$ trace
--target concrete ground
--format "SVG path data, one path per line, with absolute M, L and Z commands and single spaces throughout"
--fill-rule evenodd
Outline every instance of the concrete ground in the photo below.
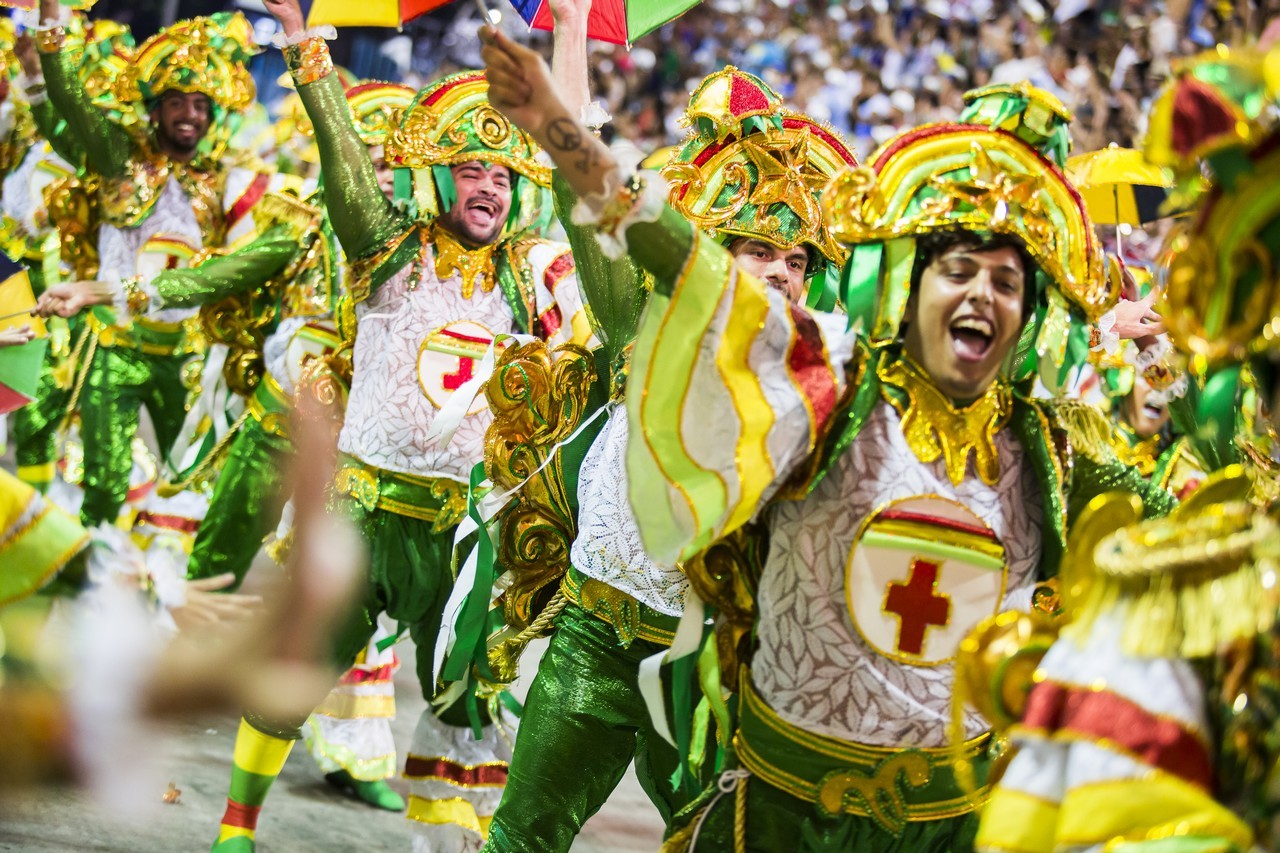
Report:
M 156 727 L 156 746 L 165 779 L 135 793 L 152 804 L 143 816 L 121 823 L 95 807 L 87 793 L 70 790 L 34 790 L 0 801 L 0 851 L 118 851 L 132 853 L 196 853 L 207 850 L 216 833 L 224 805 L 237 719 L 227 714 Z M 347 798 L 327 785 L 302 744 L 293 751 L 281 776 L 273 788 L 259 824 L 257 849 L 263 853 L 324 853 L 394 851 L 401 853 L 410 849 L 410 827 L 403 815 L 379 811 Z M 662 823 L 630 772 L 613 797 L 587 825 L 572 850 L 576 853 L 634 853 L 658 849 Z M 398 714 L 393 726 L 402 761 L 423 703 L 415 682 L 412 646 L 406 642 L 397 647 L 404 662 L 397 677 Z M 168 780 L 182 791 L 178 804 L 160 803 Z M 402 794 L 408 793 L 402 779 L 391 780 Z

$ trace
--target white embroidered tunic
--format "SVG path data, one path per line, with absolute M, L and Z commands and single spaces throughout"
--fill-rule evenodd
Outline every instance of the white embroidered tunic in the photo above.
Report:
M 580 572 L 630 595 L 660 613 L 676 616 L 682 613 L 688 581 L 684 573 L 674 566 L 663 566 L 650 559 L 645 552 L 629 501 L 625 459 L 629 431 L 625 410 L 615 409 L 588 451 L 580 469 L 578 492 L 579 506 L 578 533 L 571 550 L 571 562 Z
M 996 485 L 989 486 L 973 473 L 958 486 L 951 485 L 942 460 L 921 464 L 904 440 L 897 411 L 881 400 L 850 447 L 806 501 L 776 503 L 766 515 L 771 532 L 769 557 L 758 591 L 758 648 L 752 663 L 753 680 L 761 697 L 784 719 L 807 730 L 857 742 L 889 746 L 945 746 L 953 682 L 954 645 L 981 619 L 1003 609 L 1028 608 L 1040 555 L 1042 512 L 1035 474 L 1008 428 L 996 437 L 1001 470 Z M 875 540 L 876 528 L 912 522 L 914 536 L 947 538 L 950 518 L 989 528 L 990 539 L 1000 542 L 1009 568 L 1005 579 L 999 570 L 930 556 L 927 542 L 920 554 Z M 966 720 L 967 737 L 977 736 L 989 726 L 972 713 Z M 932 584 L 914 583 L 922 564 L 934 567 Z M 851 558 L 859 548 L 871 550 L 869 565 Z M 964 506 L 976 519 L 947 507 L 952 501 Z M 892 516 L 878 524 L 870 516 L 886 511 Z M 909 500 L 926 496 L 942 502 Z

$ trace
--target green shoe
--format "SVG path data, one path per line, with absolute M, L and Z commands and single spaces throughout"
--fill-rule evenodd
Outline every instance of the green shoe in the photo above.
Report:
M 254 853 L 255 849 L 255 843 L 253 839 L 246 836 L 236 836 L 223 841 L 215 841 L 211 849 L 211 853 Z
M 395 812 L 403 811 L 406 807 L 404 799 L 383 780 L 369 781 L 357 780 L 344 770 L 325 775 L 326 782 L 338 788 L 349 791 L 357 798 L 377 808 Z

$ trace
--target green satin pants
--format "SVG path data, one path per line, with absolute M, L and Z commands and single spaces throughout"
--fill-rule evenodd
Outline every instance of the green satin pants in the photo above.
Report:
M 288 439 L 268 432 L 256 418 L 248 418 L 234 438 L 215 484 L 210 505 L 196 537 L 188 564 L 188 578 L 207 578 L 231 571 L 236 579 L 229 591 L 239 587 L 264 539 L 277 526 L 285 499 L 284 469 L 292 447 Z
M 673 791 L 670 780 L 679 763 L 676 750 L 655 732 L 637 682 L 640 661 L 663 650 L 659 644 L 638 639 L 623 649 L 613 626 L 569 602 L 558 618 L 557 626 L 527 697 L 504 795 L 493 818 L 485 851 L 568 851 L 576 834 L 613 792 L 634 757 L 638 779 L 666 823 L 691 797 L 692 791 Z
M 182 381 L 182 368 L 190 356 L 152 355 L 121 346 L 98 348 L 88 369 L 79 406 L 84 454 L 84 500 L 81 511 L 82 522 L 90 528 L 103 522 L 114 523 L 126 499 L 132 467 L 132 442 L 138 430 L 140 409 L 145 406 L 151 419 L 162 455 L 167 454 L 178 435 L 186 416 L 187 390 Z

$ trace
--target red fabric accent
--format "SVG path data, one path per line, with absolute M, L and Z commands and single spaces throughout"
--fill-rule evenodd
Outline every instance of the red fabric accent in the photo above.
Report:
M 459 357 L 459 369 L 452 373 L 442 374 L 442 384 L 445 390 L 454 391 L 473 378 L 474 359 L 467 357 Z
M 742 76 L 735 74 L 731 78 L 731 86 L 729 96 L 729 106 L 731 114 L 736 117 L 748 112 L 758 112 L 769 108 L 769 100 L 767 95 L 756 85 Z
M 563 323 L 563 316 L 558 306 L 553 305 L 551 308 L 538 318 L 538 323 L 541 329 L 543 338 L 548 339 L 554 336 L 559 330 Z
M 1198 478 L 1192 478 L 1187 480 L 1176 495 L 1179 501 L 1184 501 L 1197 489 L 1202 485 L 1202 480 Z
M 994 532 L 984 527 L 928 514 L 901 510 L 888 510 L 880 513 L 879 517 L 888 520 L 896 520 L 921 523 L 975 535 L 994 541 L 999 541 Z
M 224 825 L 252 830 L 256 829 L 257 822 L 262 806 L 249 806 L 228 799 L 226 810 L 221 822 Z
M 884 610 L 899 616 L 900 622 L 897 651 L 917 655 L 921 654 L 927 627 L 931 625 L 944 626 L 950 621 L 950 598 L 936 594 L 935 589 L 939 564 L 919 558 L 912 560 L 908 583 L 889 583 Z
M 237 201 L 233 205 L 227 215 L 226 226 L 228 230 L 253 208 L 262 198 L 268 189 L 270 178 L 267 173 L 257 173 L 250 185 Z
M 179 516 L 152 512 L 144 510 L 139 512 L 136 517 L 136 523 L 147 523 L 159 528 L 191 534 L 197 533 L 201 522 L 199 520 L 186 518 Z
M 848 165 L 857 165 L 856 155 L 850 150 L 845 142 L 817 123 L 796 117 L 784 117 L 783 122 L 784 128 L 795 129 L 807 127 L 812 134 L 821 138 L 836 150 Z
M 467 342 L 479 344 L 487 346 L 492 343 L 492 339 L 469 335 L 446 328 L 440 330 L 439 334 L 452 339 Z
M 342 676 L 339 683 L 343 685 L 358 685 L 379 682 L 386 682 L 392 679 L 395 669 L 395 664 L 387 664 L 371 670 L 361 669 L 350 669 Z
M 797 336 L 788 358 L 788 368 L 794 382 L 808 400 L 814 414 L 816 430 L 820 430 L 834 410 L 837 400 L 837 392 L 834 376 L 825 356 L 822 338 L 816 323 L 811 314 L 791 305 L 791 313 L 797 332 Z
M 562 280 L 575 271 L 575 263 L 571 252 L 565 252 L 557 257 L 548 266 L 544 274 L 544 283 L 548 291 L 554 294 L 556 287 Z
M 1189 156 L 1209 141 L 1221 136 L 1234 136 L 1237 118 L 1230 106 L 1225 102 L 1216 88 L 1199 80 L 1189 77 L 1182 80 L 1174 97 L 1171 142 L 1173 149 L 1181 156 Z
M 479 785 L 505 785 L 508 777 L 508 767 L 504 764 L 487 764 L 469 768 L 444 758 L 427 758 L 411 755 L 407 758 L 404 774 L 407 778 L 414 779 L 429 778 L 440 779 L 459 786 L 469 787 Z
M 1211 790 L 1213 774 L 1209 755 L 1201 738 L 1173 719 L 1157 716 L 1131 701 L 1112 692 L 1074 688 L 1050 682 L 1042 682 L 1032 687 L 1024 720 L 1024 726 L 1051 732 L 1063 731 L 1086 736 L 1091 740 L 1104 740 L 1115 744 L 1144 762 L 1207 790 Z
M 17 391 L 0 382 L 0 414 L 6 414 L 16 410 L 30 403 L 34 398 Z

